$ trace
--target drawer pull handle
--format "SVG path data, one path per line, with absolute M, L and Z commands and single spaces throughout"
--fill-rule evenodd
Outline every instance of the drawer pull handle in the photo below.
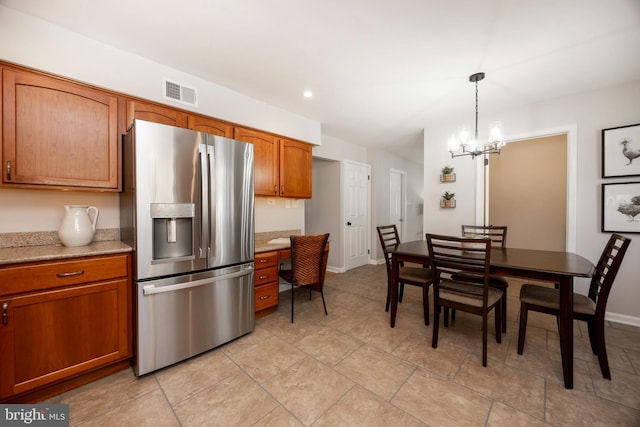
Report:
M 259 279 L 266 279 L 270 277 L 267 275 L 262 275 L 264 276 L 259 276 Z
M 60 278 L 61 278 L 80 275 L 84 274 L 84 270 L 78 270 L 78 271 L 62 273 L 57 273 L 56 276 Z
M 262 259 L 258 261 L 261 263 L 265 263 L 269 261 L 266 259 Z
M 269 298 L 271 296 L 269 295 L 263 295 L 265 296 L 260 296 L 260 300 L 265 300 Z
M 8 303 L 4 303 L 2 306 L 2 310 L 3 324 L 6 325 L 8 324 L 7 309 L 8 311 Z

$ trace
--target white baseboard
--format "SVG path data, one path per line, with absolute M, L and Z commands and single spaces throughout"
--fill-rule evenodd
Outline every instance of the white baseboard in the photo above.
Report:
M 617 323 L 619 323 L 633 326 L 640 327 L 640 318 L 626 315 L 619 314 L 615 313 L 607 312 L 605 315 L 605 320 Z

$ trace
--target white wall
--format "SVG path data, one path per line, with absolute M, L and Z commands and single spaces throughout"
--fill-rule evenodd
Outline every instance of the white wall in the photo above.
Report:
M 424 172 L 422 165 L 384 150 L 372 150 L 374 160 L 372 168 L 372 186 L 375 190 L 374 211 L 372 218 L 373 239 L 372 252 L 372 259 L 382 261 L 384 257 L 377 235 L 376 226 L 390 224 L 390 169 L 401 170 L 407 172 L 407 210 L 406 214 L 407 240 L 418 240 L 423 238 L 422 228 L 423 176 Z
M 316 144 L 321 144 L 321 132 L 320 123 L 283 110 L 180 71 L 95 41 L 52 24 L 0 5 L 0 59 L 81 81 L 97 86 L 226 120 Z M 55 231 L 63 217 L 63 204 L 91 204 L 100 208 L 101 212 L 97 228 L 117 228 L 119 224 L 119 202 L 117 194 L 77 193 L 54 191 L 9 190 L 0 190 L 2 205 L 0 213 L 0 232 L 39 231 Z M 287 229 L 304 229 L 304 204 L 301 203 L 297 213 L 283 202 L 275 204 L 256 203 L 256 232 L 271 231 L 279 228 L 282 221 L 287 223 Z M 163 76 L 197 88 L 199 92 L 199 108 L 191 108 L 165 100 L 160 96 Z
M 498 118 L 504 122 L 508 140 L 526 134 L 534 134 L 538 130 L 573 126 L 577 126 L 577 156 L 576 253 L 596 262 L 610 234 L 601 232 L 601 183 L 639 181 L 640 179 L 601 179 L 601 129 L 640 123 L 640 81 L 634 83 L 571 96 L 508 111 L 483 113 L 484 117 Z M 449 123 L 425 128 L 424 180 L 425 190 L 424 230 L 428 231 L 458 234 L 461 222 L 475 222 L 475 205 L 477 176 L 475 165 L 469 157 L 452 159 L 446 150 L 446 143 L 448 136 L 457 124 L 452 119 Z M 640 234 L 628 234 L 632 241 L 612 291 L 607 309 L 609 319 L 623 322 L 640 324 L 640 286 L 638 286 L 640 274 Z M 457 208 L 447 210 L 438 208 L 438 199 L 443 189 L 436 179 L 440 170 L 446 163 L 456 167 L 457 181 L 455 185 Z M 578 278 L 576 289 L 585 294 L 589 281 Z
M 329 253 L 328 266 L 332 271 L 343 271 L 344 267 L 343 230 L 340 211 L 342 205 L 341 188 L 341 162 L 313 158 L 313 198 L 305 201 L 305 225 L 307 234 L 330 233 L 331 249 Z

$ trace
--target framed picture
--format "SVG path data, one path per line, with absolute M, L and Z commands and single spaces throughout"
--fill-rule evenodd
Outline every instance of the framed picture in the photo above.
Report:
M 605 129 L 602 130 L 602 178 L 640 176 L 640 124 Z
M 602 232 L 640 233 L 640 182 L 628 182 L 626 183 L 620 183 L 602 184 Z

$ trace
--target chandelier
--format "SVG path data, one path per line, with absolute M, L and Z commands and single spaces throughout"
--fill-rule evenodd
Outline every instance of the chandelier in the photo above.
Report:
M 451 137 L 448 144 L 448 149 L 451 154 L 452 158 L 463 156 L 471 156 L 472 159 L 479 155 L 500 154 L 500 150 L 506 143 L 503 135 L 502 122 L 494 122 L 489 131 L 489 136 L 488 141 L 480 146 L 478 143 L 478 82 L 485 78 L 485 73 L 480 72 L 470 75 L 469 81 L 475 83 L 475 131 L 472 138 L 467 130 L 463 128 L 458 134 Z

